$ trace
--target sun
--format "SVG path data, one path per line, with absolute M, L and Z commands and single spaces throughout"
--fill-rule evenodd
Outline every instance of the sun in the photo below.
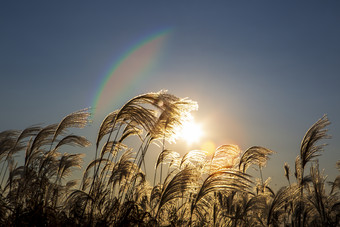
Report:
M 200 141 L 200 140 L 203 135 L 202 125 L 196 122 L 195 122 L 194 118 L 190 115 L 182 124 L 179 134 L 179 137 L 186 141 L 188 145 L 191 145 Z

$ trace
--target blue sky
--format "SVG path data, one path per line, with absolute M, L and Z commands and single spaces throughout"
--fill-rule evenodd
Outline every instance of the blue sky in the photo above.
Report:
M 283 165 L 286 160 L 292 167 L 304 134 L 313 123 L 326 113 L 332 123 L 329 127 L 332 137 L 320 161 L 321 167 L 325 168 L 330 180 L 338 173 L 334 167 L 339 156 L 340 138 L 340 63 L 340 1 L 140 1 L 99 1 L 0 1 L 0 73 L 1 119 L 0 130 L 13 129 L 22 129 L 36 123 L 55 123 L 68 113 L 91 106 L 101 80 L 112 63 L 133 43 L 145 36 L 161 29 L 171 28 L 172 31 L 163 47 L 156 65 L 149 71 L 150 75 L 138 83 L 127 86 L 123 101 L 141 93 L 165 89 L 178 96 L 191 98 L 199 103 L 199 111 L 195 113 L 196 121 L 203 122 L 207 140 L 211 140 L 217 145 L 236 143 L 244 150 L 253 145 L 265 146 L 277 152 L 271 159 L 264 174 L 273 178 L 273 184 L 283 180 Z M 93 141 L 101 119 L 95 120 L 85 133 Z M 123 103 L 117 103 L 117 108 Z

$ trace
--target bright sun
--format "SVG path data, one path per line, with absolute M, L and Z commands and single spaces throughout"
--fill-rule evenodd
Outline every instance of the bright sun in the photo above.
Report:
M 188 145 L 199 142 L 199 141 L 203 135 L 203 131 L 201 125 L 195 122 L 192 116 L 189 116 L 187 120 L 183 122 L 181 129 L 179 133 L 179 137 L 183 139 L 187 142 Z

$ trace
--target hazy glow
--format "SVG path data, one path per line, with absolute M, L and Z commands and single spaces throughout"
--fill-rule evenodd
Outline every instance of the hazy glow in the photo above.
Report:
M 203 135 L 203 133 L 202 126 L 196 122 L 195 122 L 193 117 L 191 116 L 187 118 L 183 123 L 179 133 L 178 136 L 186 141 L 188 145 L 199 142 L 199 141 Z
M 207 151 L 209 155 L 210 154 L 211 154 L 215 152 L 216 148 L 216 146 L 214 142 L 210 140 L 206 141 L 202 144 L 201 149 L 202 150 Z

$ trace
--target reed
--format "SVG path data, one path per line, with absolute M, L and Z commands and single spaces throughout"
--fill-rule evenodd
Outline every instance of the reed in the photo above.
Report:
M 1 180 L 0 197 L 0 226 L 7 226 L 245 226 L 340 226 L 340 175 L 332 182 L 327 182 L 324 174 L 319 169 L 317 160 L 325 146 L 321 141 L 328 138 L 327 127 L 330 123 L 325 115 L 306 132 L 301 143 L 301 147 L 295 162 L 295 180 L 291 173 L 288 164 L 284 163 L 283 174 L 287 179 L 287 185 L 274 192 L 270 185 L 270 178 L 264 179 L 262 174 L 270 157 L 275 151 L 259 146 L 255 146 L 243 151 L 236 145 L 220 145 L 210 157 L 206 151 L 197 150 L 189 151 L 181 157 L 177 151 L 167 149 L 168 143 L 175 141 L 178 128 L 190 112 L 197 109 L 197 103 L 187 99 L 179 98 L 164 91 L 159 92 L 143 94 L 133 98 L 120 108 L 107 115 L 99 128 L 93 151 L 94 159 L 84 166 L 82 154 L 71 154 L 66 150 L 70 146 L 75 146 L 81 149 L 92 144 L 84 137 L 68 133 L 68 128 L 84 128 L 89 122 L 90 115 L 88 109 L 81 110 L 68 115 L 58 123 L 45 126 L 32 126 L 21 131 L 9 130 L 0 133 L 0 176 Z M 250 176 L 246 170 L 253 165 L 260 170 L 260 176 Z M 82 178 L 77 180 L 72 173 L 81 167 L 84 171 Z M 157 158 L 156 163 L 150 163 L 145 158 L 151 151 Z M 154 165 L 154 172 L 146 172 L 146 166 Z M 160 149 L 151 149 L 151 144 L 157 144 Z M 133 145 L 129 144 L 130 139 L 140 143 Z M 335 165 L 340 171 L 340 160 Z M 330 190 L 325 189 L 330 184 Z M 153 179 L 153 183 L 146 180 Z M 25 157 L 22 161 L 19 156 Z

